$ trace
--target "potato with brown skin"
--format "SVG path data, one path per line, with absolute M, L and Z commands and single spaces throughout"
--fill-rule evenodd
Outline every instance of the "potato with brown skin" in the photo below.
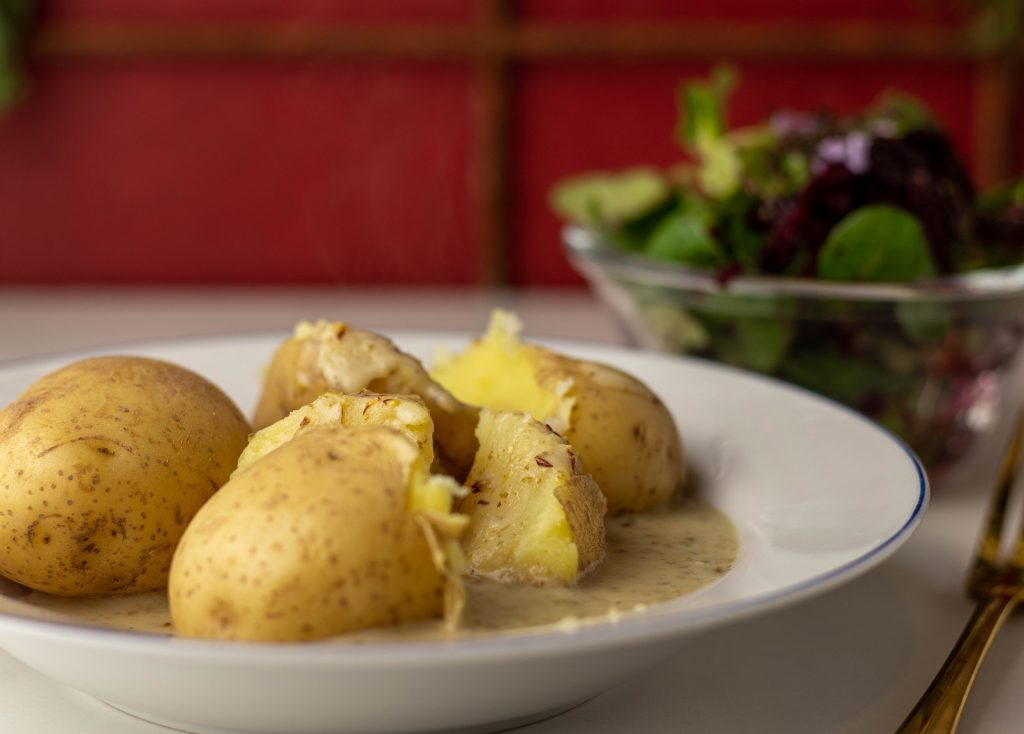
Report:
M 673 418 L 659 398 L 639 380 L 613 367 L 573 358 L 518 340 L 521 325 L 515 315 L 496 310 L 484 338 L 474 341 L 463 353 L 440 360 L 430 374 L 460 400 L 495 410 L 524 411 L 567 438 L 607 498 L 609 512 L 645 511 L 664 506 L 684 483 L 685 471 L 683 446 Z
M 287 416 L 289 412 L 309 403 L 326 392 L 357 393 L 364 390 L 377 393 L 418 395 L 426 404 L 434 424 L 435 453 L 444 471 L 461 480 L 465 478 L 476 451 L 474 432 L 478 414 L 477 409 L 462 403 L 434 381 L 416 358 L 399 350 L 389 339 L 376 333 L 354 329 L 342 322 L 319 321 L 315 323 L 300 323 L 292 336 L 279 347 L 266 371 L 263 388 L 254 416 L 253 425 L 259 430 Z
M 584 464 L 608 498 L 609 512 L 654 510 L 665 505 L 684 484 L 685 470 L 683 446 L 673 418 L 659 398 L 638 380 L 619 370 L 602 364 L 574 359 L 544 350 L 534 353 L 536 379 L 543 385 L 553 385 L 565 380 L 571 381 L 570 395 L 574 400 L 570 424 L 564 435 L 578 452 Z
M 228 478 L 251 432 L 248 423 L 230 399 L 214 385 L 191 371 L 166 362 L 144 358 L 111 356 L 78 361 L 40 379 L 0 414 L 0 574 L 34 589 L 62 596 L 128 594 L 165 588 L 172 553 L 186 525 L 199 508 Z
M 439 617 L 445 612 L 453 623 L 461 607 L 461 555 L 454 558 L 444 540 L 456 537 L 465 525 L 464 518 L 448 515 L 452 495 L 445 494 L 443 506 L 432 506 L 439 494 L 436 483 L 455 485 L 454 479 L 429 476 L 414 440 L 387 427 L 309 426 L 238 473 L 201 509 L 185 533 L 174 557 L 169 586 L 171 611 L 176 633 L 183 636 L 256 641 L 305 641 L 370 627 Z

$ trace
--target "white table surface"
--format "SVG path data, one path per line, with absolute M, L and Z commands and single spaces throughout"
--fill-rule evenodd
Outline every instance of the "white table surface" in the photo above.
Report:
M 530 734 L 595 734 L 631 732 L 883 733 L 894 730 L 940 666 L 972 609 L 960 589 L 984 507 L 990 474 L 984 462 L 938 489 L 919 531 L 892 558 L 860 578 L 834 591 L 757 619 L 710 631 L 692 640 L 667 663 L 560 716 L 522 729 Z M 612 318 L 584 291 L 503 292 L 324 289 L 39 289 L 0 287 L 0 360 L 141 340 L 259 331 L 288 331 L 297 320 L 328 316 L 377 330 L 434 328 L 479 331 L 492 305 L 511 307 L 521 314 L 531 335 L 622 342 L 624 337 Z M 133 718 L 46 679 L 0 650 L 0 732 L 7 734 L 154 734 L 169 730 Z M 959 730 L 964 733 L 1007 734 L 1024 730 L 1024 615 L 1017 615 L 1002 632 L 979 677 Z

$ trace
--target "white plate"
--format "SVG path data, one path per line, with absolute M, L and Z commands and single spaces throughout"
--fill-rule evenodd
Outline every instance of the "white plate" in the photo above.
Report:
M 716 586 L 620 620 L 569 631 L 545 631 L 462 641 L 381 643 L 354 646 L 233 644 L 156 637 L 0 615 L 0 646 L 51 678 L 141 717 L 188 731 L 305 733 L 491 730 L 529 721 L 572 707 L 674 654 L 690 635 L 710 627 L 738 621 L 822 592 L 869 570 L 905 541 L 920 519 L 929 495 L 925 476 L 914 456 L 894 438 L 853 413 L 800 390 L 712 364 L 635 351 L 574 343 L 554 343 L 561 351 L 615 365 L 640 377 L 663 398 L 677 419 L 705 498 L 729 514 L 740 534 L 740 556 L 736 567 Z M 165 358 L 198 371 L 224 388 L 245 411 L 256 403 L 260 373 L 281 335 L 126 345 L 106 352 Z M 8 403 L 37 378 L 85 353 L 0 365 L 0 405 Z M 450 334 L 393 334 L 403 348 L 426 359 L 440 342 L 457 347 L 465 338 Z

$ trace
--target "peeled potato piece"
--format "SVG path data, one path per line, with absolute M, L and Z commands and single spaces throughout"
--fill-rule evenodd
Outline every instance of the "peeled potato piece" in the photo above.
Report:
M 401 351 L 387 338 L 376 333 L 354 329 L 342 322 L 319 321 L 315 323 L 300 322 L 292 336 L 276 352 L 266 372 L 263 390 L 254 415 L 253 426 L 259 430 L 277 421 L 326 392 L 357 393 L 364 390 L 384 394 L 418 395 L 425 402 L 433 421 L 435 449 L 439 462 L 446 472 L 460 479 L 465 477 L 476 450 L 474 433 L 478 410 L 460 402 L 434 381 L 416 358 Z
M 663 506 L 683 484 L 685 474 L 683 446 L 672 416 L 655 394 L 636 378 L 606 365 L 574 359 L 519 340 L 521 322 L 511 313 L 495 311 L 485 336 L 457 355 L 442 357 L 430 374 L 461 401 L 493 409 L 524 411 L 567 438 L 607 498 L 609 512 L 644 511 Z
M 444 616 L 454 624 L 462 607 L 461 557 L 452 550 L 466 520 L 448 514 L 448 509 L 422 505 L 441 495 L 432 484 L 455 484 L 449 477 L 430 476 L 422 465 L 416 443 L 400 432 L 384 427 L 317 426 L 304 430 L 235 475 L 198 513 L 185 532 L 172 563 L 169 587 L 170 606 L 176 633 L 182 636 L 255 641 L 300 641 L 317 639 L 364 628 Z
M 463 544 L 468 569 L 473 574 L 520 582 L 571 584 L 603 559 L 605 551 L 604 517 L 606 510 L 605 498 L 590 476 L 585 473 L 571 446 L 549 428 L 522 413 L 484 411 L 476 428 L 480 447 L 467 481 L 471 489 L 458 508 L 470 518 Z

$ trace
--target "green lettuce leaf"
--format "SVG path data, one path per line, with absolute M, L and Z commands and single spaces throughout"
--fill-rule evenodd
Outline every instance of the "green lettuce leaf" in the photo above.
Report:
M 935 275 L 936 269 L 922 226 L 916 217 L 903 210 L 887 205 L 871 205 L 854 210 L 843 218 L 830 232 L 818 256 L 817 274 L 822 280 L 872 282 L 907 282 Z

